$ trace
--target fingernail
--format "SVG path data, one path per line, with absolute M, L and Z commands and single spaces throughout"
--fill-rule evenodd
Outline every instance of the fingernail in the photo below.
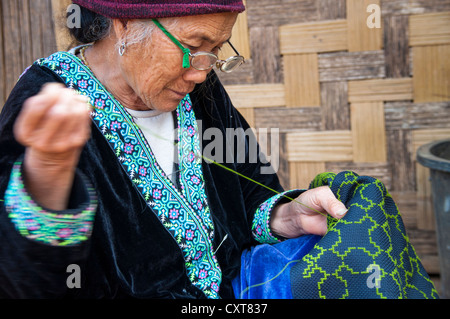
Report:
M 339 210 L 336 214 L 339 216 L 344 216 L 348 211 L 348 209 L 346 208 Z

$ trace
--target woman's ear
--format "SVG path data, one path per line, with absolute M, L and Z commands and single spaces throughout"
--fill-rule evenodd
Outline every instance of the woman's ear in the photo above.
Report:
M 128 21 L 130 20 L 118 19 L 113 19 L 112 26 L 117 39 L 121 39 L 125 38 L 125 36 L 127 29 Z

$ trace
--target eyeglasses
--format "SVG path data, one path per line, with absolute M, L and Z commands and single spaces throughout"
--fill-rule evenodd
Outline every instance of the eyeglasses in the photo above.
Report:
M 152 18 L 152 20 L 171 40 L 173 42 L 183 51 L 183 68 L 189 68 L 192 66 L 194 69 L 202 71 L 211 69 L 215 65 L 220 70 L 225 73 L 229 73 L 236 69 L 245 62 L 244 57 L 240 55 L 229 41 L 226 42 L 229 44 L 236 54 L 236 56 L 233 56 L 225 60 L 220 60 L 216 54 L 209 52 L 204 52 L 200 51 L 192 54 L 189 49 L 184 47 L 179 41 L 162 26 L 158 20 Z

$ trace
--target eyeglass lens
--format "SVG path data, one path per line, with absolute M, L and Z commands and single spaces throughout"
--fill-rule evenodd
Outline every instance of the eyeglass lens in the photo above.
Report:
M 244 58 L 241 56 L 234 56 L 229 58 L 225 61 L 217 60 L 217 56 L 210 53 L 204 52 L 201 52 L 191 55 L 191 64 L 195 69 L 200 70 L 208 70 L 216 64 L 216 67 L 222 71 L 227 73 L 231 72 L 240 66 L 244 62 Z
M 206 70 L 211 68 L 217 60 L 217 57 L 214 55 L 206 53 L 202 53 L 198 54 L 195 54 L 191 55 L 191 63 L 192 67 L 198 70 Z
M 244 58 L 241 56 L 234 56 L 229 58 L 219 66 L 220 70 L 226 73 L 230 73 L 231 72 L 237 68 L 244 62 Z

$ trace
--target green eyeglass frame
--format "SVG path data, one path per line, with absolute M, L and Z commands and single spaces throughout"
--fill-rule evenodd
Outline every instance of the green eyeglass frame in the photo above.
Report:
M 220 60 L 216 54 L 209 52 L 202 52 L 202 51 L 192 54 L 189 49 L 184 47 L 177 39 L 164 28 L 158 20 L 152 18 L 152 20 L 159 29 L 168 36 L 168 38 L 182 50 L 183 54 L 183 62 L 182 66 L 186 69 L 192 67 L 195 69 L 202 71 L 211 69 L 215 65 L 220 70 L 225 73 L 229 73 L 238 68 L 241 64 L 245 63 L 244 57 L 240 55 L 237 51 L 229 41 L 227 41 L 236 54 L 237 55 L 231 57 L 226 60 Z

